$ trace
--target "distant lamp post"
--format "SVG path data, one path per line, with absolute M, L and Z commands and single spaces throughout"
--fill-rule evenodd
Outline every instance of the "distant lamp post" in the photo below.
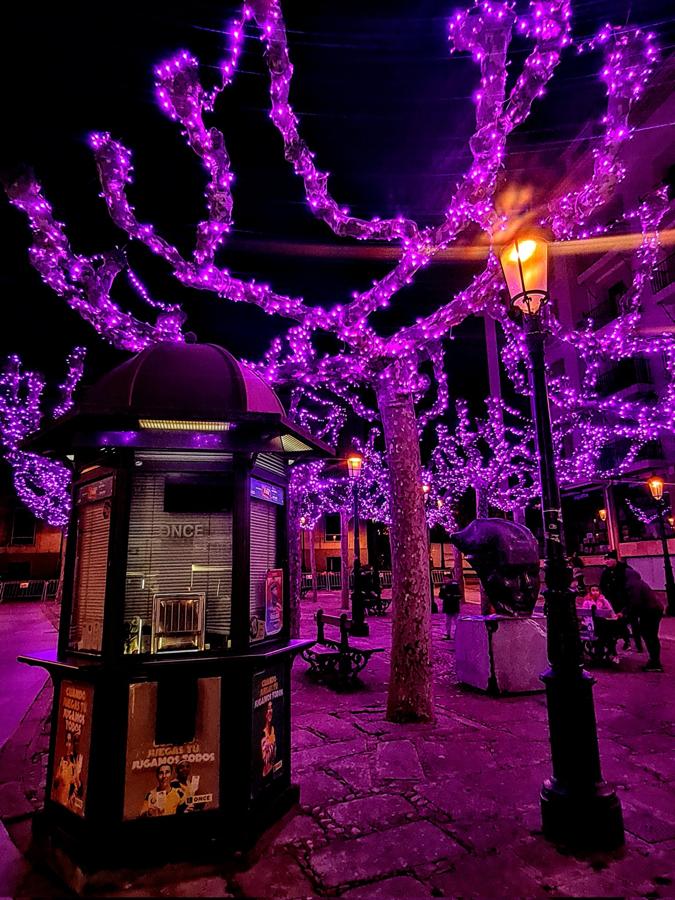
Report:
M 365 613 L 364 598 L 361 583 L 360 534 L 358 483 L 362 473 L 363 457 L 357 453 L 352 453 L 347 459 L 348 474 L 352 481 L 353 499 L 354 541 L 354 554 L 353 583 L 351 599 L 352 624 L 350 630 L 353 635 L 360 636 L 368 636 L 369 629 L 365 619 Z
M 302 515 L 300 518 L 301 544 L 301 552 L 302 558 L 301 569 L 301 573 L 306 570 L 305 559 L 305 534 L 306 516 Z
M 662 547 L 667 605 L 667 615 L 675 615 L 675 581 L 669 551 L 665 523 L 667 505 L 663 495 L 664 491 L 664 483 L 661 478 L 656 476 L 648 479 L 648 487 L 657 507 L 659 531 Z M 667 519 L 672 528 L 672 516 Z
M 429 567 L 429 579 L 431 599 L 431 610 L 433 614 L 438 611 L 435 598 L 435 594 L 433 578 L 433 563 L 431 537 L 431 530 L 428 521 L 428 514 L 427 510 L 428 500 L 430 494 L 431 486 L 428 482 L 424 482 L 421 486 L 424 500 L 427 537 L 428 565 Z
M 659 502 L 663 500 L 664 483 L 662 479 L 658 477 L 653 477 L 648 480 L 648 485 L 652 496 L 655 501 Z
M 529 379 L 539 467 L 545 554 L 545 590 L 549 668 L 542 676 L 546 692 L 553 775 L 544 782 L 541 793 L 541 803 L 543 830 L 546 837 L 585 849 L 609 849 L 624 844 L 623 822 L 620 803 L 614 791 L 602 780 L 592 688 L 595 680 L 584 671 L 574 593 L 571 589 L 572 573 L 565 556 L 560 495 L 555 464 L 545 366 L 545 329 L 541 314 L 548 297 L 547 243 L 537 235 L 519 236 L 501 250 L 500 259 L 513 313 L 523 319 L 530 365 Z
M 442 530 L 441 536 L 440 551 L 440 561 L 441 569 L 444 573 L 445 567 L 444 544 L 443 535 L 443 527 L 439 520 L 439 525 Z M 437 497 L 437 506 L 439 513 L 442 508 L 444 504 L 443 499 Z

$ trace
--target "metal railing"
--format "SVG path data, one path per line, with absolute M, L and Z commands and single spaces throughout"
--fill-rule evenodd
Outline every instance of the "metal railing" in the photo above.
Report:
M 634 359 L 624 359 L 614 365 L 606 372 L 598 376 L 597 383 L 597 390 L 602 397 L 636 385 L 650 385 L 652 381 L 650 368 L 647 361 L 640 358 Z
M 22 600 L 31 600 L 44 602 L 48 599 L 54 599 L 56 595 L 58 584 L 58 579 L 50 579 L 48 580 L 29 580 L 0 582 L 0 602 L 8 602 Z
M 341 589 L 341 572 L 321 572 L 317 574 L 317 589 L 323 591 L 336 591 Z M 431 569 L 431 577 L 434 585 L 441 585 L 444 580 L 453 576 L 452 570 L 446 567 L 445 569 Z M 380 581 L 381 588 L 391 588 L 392 584 L 392 574 L 391 570 L 383 570 L 379 571 Z M 308 592 L 312 590 L 312 578 L 310 573 L 302 573 L 302 589 L 303 593 Z M 353 578 L 350 575 L 350 587 Z
M 675 281 L 675 253 L 672 253 L 664 259 L 657 263 L 651 275 L 651 285 L 653 293 L 655 294 L 664 289 Z

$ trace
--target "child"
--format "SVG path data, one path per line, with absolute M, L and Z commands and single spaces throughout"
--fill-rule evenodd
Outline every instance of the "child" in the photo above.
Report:
M 592 585 L 589 589 L 587 594 L 583 598 L 581 606 L 582 609 L 591 609 L 595 607 L 597 611 L 601 611 L 611 613 L 605 618 L 615 618 L 612 607 L 607 599 L 602 595 L 598 586 Z

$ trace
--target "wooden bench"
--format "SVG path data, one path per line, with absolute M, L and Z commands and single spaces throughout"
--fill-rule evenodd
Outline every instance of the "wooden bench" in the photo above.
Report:
M 316 644 L 302 652 L 302 656 L 310 667 L 308 675 L 319 681 L 323 681 L 337 687 L 344 687 L 355 682 L 373 654 L 379 652 L 383 652 L 384 648 L 365 647 L 360 643 L 349 642 L 350 620 L 346 613 L 336 616 L 327 615 L 320 609 L 316 612 L 317 632 Z M 325 626 L 333 626 L 339 628 L 339 640 L 325 637 Z

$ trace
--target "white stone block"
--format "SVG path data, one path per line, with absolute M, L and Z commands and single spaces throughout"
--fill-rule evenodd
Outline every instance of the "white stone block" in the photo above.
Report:
M 483 616 L 459 616 L 455 635 L 456 673 L 459 681 L 470 686 L 493 693 L 518 693 L 544 691 L 540 676 L 548 667 L 546 643 L 546 620 L 542 614 L 534 614 L 530 617 L 514 618 L 499 615 Z

